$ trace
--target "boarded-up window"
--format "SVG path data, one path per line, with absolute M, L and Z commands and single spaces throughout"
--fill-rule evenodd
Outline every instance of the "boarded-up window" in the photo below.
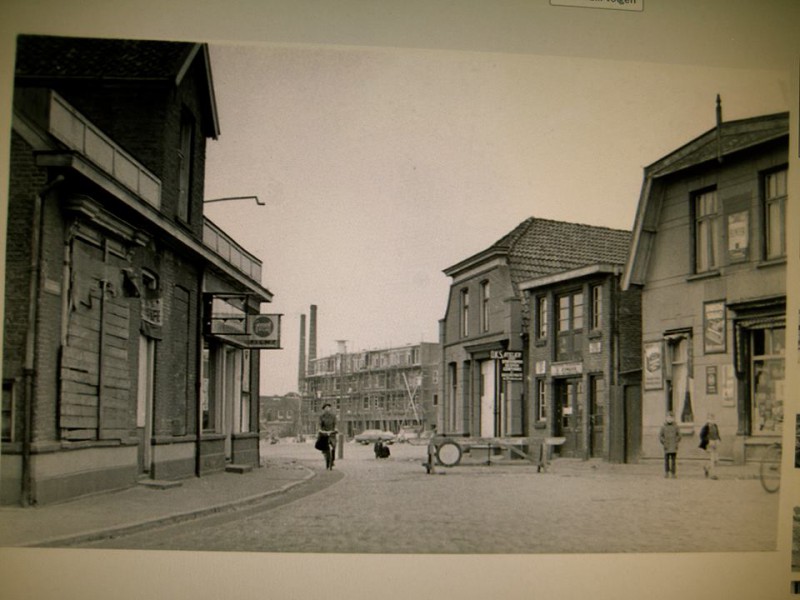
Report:
M 69 440 L 104 439 L 121 439 L 129 437 L 134 426 L 135 406 L 129 368 L 130 326 L 129 299 L 122 295 L 122 268 L 128 264 L 114 253 L 77 239 L 72 244 L 72 259 L 71 308 L 68 321 L 66 343 L 62 351 L 60 376 L 61 382 L 59 420 L 62 438 Z

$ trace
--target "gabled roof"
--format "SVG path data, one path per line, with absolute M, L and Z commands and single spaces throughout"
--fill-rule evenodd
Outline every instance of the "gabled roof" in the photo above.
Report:
M 653 192 L 664 177 L 694 167 L 722 160 L 729 156 L 789 136 L 789 113 L 784 112 L 725 122 L 720 121 L 718 125 L 648 166 L 644 170 L 644 178 L 632 233 L 632 241 L 622 282 L 622 289 L 628 289 L 631 284 L 643 284 L 660 206 L 656 199 L 659 195 Z
M 219 124 L 207 45 L 187 42 L 61 37 L 22 35 L 17 38 L 17 49 L 15 76 L 18 81 L 31 83 L 97 81 L 122 83 L 127 82 L 162 82 L 179 85 L 194 61 L 200 60 L 205 83 L 203 100 L 208 112 L 207 132 L 210 137 L 216 138 L 219 134 Z
M 789 113 L 777 113 L 752 118 L 721 122 L 719 126 L 712 128 L 683 146 L 648 166 L 645 170 L 655 177 L 659 177 L 729 155 L 783 136 L 788 134 Z
M 446 275 L 453 277 L 464 271 L 498 256 L 506 257 L 515 291 L 519 293 L 518 285 L 522 282 L 546 275 L 601 263 L 623 265 L 628 254 L 630 241 L 630 231 L 589 225 L 535 218 L 530 217 L 485 250 L 462 261 L 444 271 Z

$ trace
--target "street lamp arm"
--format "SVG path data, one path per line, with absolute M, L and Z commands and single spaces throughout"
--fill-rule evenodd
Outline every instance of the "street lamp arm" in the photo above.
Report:
M 225 197 L 213 199 L 207 199 L 202 202 L 206 203 L 219 202 L 223 201 L 242 200 L 254 199 L 257 205 L 263 206 L 267 204 L 256 196 L 252 195 L 253 196 L 243 196 Z

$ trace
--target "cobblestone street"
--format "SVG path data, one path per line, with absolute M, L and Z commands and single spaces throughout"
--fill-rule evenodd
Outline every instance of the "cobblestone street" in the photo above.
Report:
M 197 521 L 96 543 L 91 547 L 236 551 L 364 553 L 560 553 L 699 552 L 773 551 L 775 547 L 779 495 L 766 494 L 750 471 L 735 467 L 721 467 L 719 481 L 704 480 L 700 463 L 678 462 L 678 480 L 664 479 L 659 461 L 630 466 L 560 459 L 546 475 L 527 464 L 474 464 L 439 470 L 440 474 L 427 476 L 421 465 L 426 448 L 405 444 L 392 446 L 392 458 L 376 461 L 371 447 L 348 444 L 334 472 L 319 471 L 313 493 L 262 512 L 253 511 L 208 523 Z M 311 444 L 279 444 L 266 447 L 267 460 L 291 460 L 321 470 L 322 458 Z

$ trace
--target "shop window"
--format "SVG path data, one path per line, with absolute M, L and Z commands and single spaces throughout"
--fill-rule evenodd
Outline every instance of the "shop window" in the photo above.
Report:
M 666 337 L 667 345 L 667 402 L 666 411 L 672 413 L 679 423 L 694 423 L 694 413 L 690 382 L 692 377 L 692 364 L 691 337 L 687 335 L 675 335 Z
M 764 204 L 763 209 L 765 258 L 769 260 L 781 258 L 786 256 L 786 237 L 785 233 L 787 190 L 787 170 L 783 169 L 766 175 L 764 181 Z
M 605 383 L 602 376 L 592 376 L 590 379 L 590 417 L 592 426 L 597 427 L 602 426 L 604 422 L 606 409 L 606 400 Z
M 774 328 L 770 329 L 756 329 L 751 332 L 751 376 L 753 428 L 753 435 L 780 434 L 783 417 L 785 369 L 784 361 L 785 349 L 785 328 Z
M 697 194 L 693 199 L 694 225 L 694 272 L 699 274 L 714 270 L 719 267 L 719 252 L 721 231 L 718 200 L 716 190 L 711 190 Z

